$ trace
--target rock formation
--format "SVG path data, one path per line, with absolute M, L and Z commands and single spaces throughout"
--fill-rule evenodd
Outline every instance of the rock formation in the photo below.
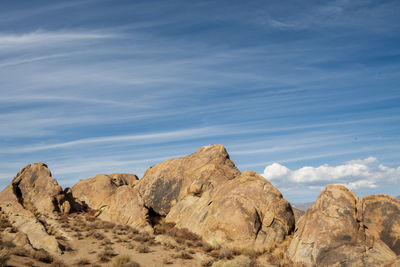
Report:
M 127 174 L 113 174 L 107 175 L 101 174 L 91 178 L 81 180 L 71 188 L 72 195 L 75 201 L 82 203 L 81 205 L 97 211 L 97 216 L 101 219 L 119 224 L 129 225 L 142 231 L 151 231 L 151 227 L 147 219 L 148 215 L 148 210 L 144 207 L 144 203 L 138 191 L 134 186 L 138 181 L 137 175 Z
M 210 243 L 217 243 L 232 247 L 250 247 L 259 248 L 275 242 L 282 242 L 286 236 L 292 232 L 294 228 L 294 217 L 292 209 L 289 203 L 282 197 L 281 193 L 264 178 L 251 171 L 245 171 L 242 175 L 219 185 L 211 193 L 199 194 L 198 188 L 202 186 L 189 186 L 189 194 L 182 200 L 175 205 L 167 216 L 165 221 L 176 223 L 177 227 L 183 228 L 187 228 L 201 236 Z
M 373 236 L 375 240 L 380 239 L 391 249 L 398 255 L 400 255 L 400 202 L 396 199 L 387 195 L 371 195 L 363 197 L 360 201 L 362 206 L 363 222 L 369 235 Z
M 47 166 L 42 163 L 35 163 L 26 166 L 21 170 L 18 173 L 12 181 L 0 194 L 0 202 L 17 202 L 27 209 L 31 210 L 34 209 L 42 213 L 50 213 L 56 211 L 61 211 L 65 213 L 70 213 L 70 203 L 66 201 L 62 189 L 54 178 L 52 178 L 51 173 Z
M 222 183 L 234 178 L 241 174 L 229 157 L 228 153 L 222 145 L 214 145 L 200 148 L 197 152 L 185 157 L 167 160 L 148 169 L 140 181 L 139 188 L 140 193 L 144 200 L 147 207 L 150 208 L 160 215 L 166 216 L 172 207 L 179 201 L 188 195 L 189 190 L 194 193 L 200 195 L 204 192 L 221 185 Z
M 55 237 L 49 234 L 42 221 L 38 218 L 31 212 L 18 203 L 12 202 L 6 203 L 0 203 L 0 208 L 9 218 L 13 226 L 17 228 L 19 232 L 24 233 L 28 239 L 32 247 L 36 249 L 44 249 L 50 253 L 59 254 L 62 252 L 57 241 Z
M 42 220 L 42 215 L 50 216 L 54 212 L 70 213 L 70 206 L 69 202 L 65 200 L 65 195 L 55 179 L 51 177 L 51 173 L 45 164 L 41 163 L 34 163 L 23 168 L 15 177 L 12 181 L 0 194 L 0 210 L 10 218 L 13 226 L 17 228 L 19 232 L 26 234 L 30 244 L 36 249 L 43 248 L 50 252 L 59 254 L 61 251 L 58 243 L 54 236 L 50 236 Z
M 70 233 L 67 214 L 75 211 L 71 218 L 83 218 L 86 211 L 93 212 L 97 218 L 87 217 L 88 221 L 100 219 L 118 224 L 130 226 L 140 231 L 143 238 L 153 231 L 153 226 L 161 221 L 174 224 L 159 225 L 154 229 L 162 229 L 175 224 L 174 232 L 189 233 L 179 228 L 185 228 L 201 237 L 210 244 L 218 244 L 232 248 L 250 248 L 277 247 L 276 242 L 285 247 L 290 239 L 285 239 L 294 232 L 287 254 L 293 262 L 303 263 L 308 266 L 398 266 L 400 261 L 400 202 L 395 198 L 385 195 L 373 195 L 360 198 L 343 186 L 329 185 L 318 197 L 317 201 L 305 212 L 292 208 L 279 191 L 263 177 L 251 171 L 239 172 L 222 145 L 204 146 L 191 155 L 162 162 L 148 169 L 141 180 L 134 174 L 99 174 L 92 178 L 81 180 L 74 186 L 63 191 L 44 163 L 35 163 L 24 167 L 0 194 L 0 215 L 7 219 L 7 224 L 2 226 L 0 236 L 5 241 L 13 241 L 23 248 L 44 249 L 53 254 L 62 254 L 63 244 L 79 234 Z M 84 223 L 89 236 L 95 233 L 89 224 Z M 76 220 L 74 227 L 83 223 Z
M 369 212 L 370 209 L 377 209 L 376 212 L 381 212 L 385 213 L 384 209 L 388 206 L 393 207 L 392 203 L 382 205 L 382 202 L 378 201 L 376 196 L 366 197 L 364 201 L 346 188 L 342 186 L 329 185 L 319 196 L 314 205 L 308 209 L 306 213 L 302 216 L 297 224 L 294 237 L 287 252 L 294 262 L 302 262 L 314 266 L 378 266 L 389 260 L 394 258 L 396 255 L 393 250 L 377 237 L 381 234 L 384 219 L 377 219 L 376 216 Z M 382 234 L 390 237 L 387 241 L 395 247 L 396 234 L 392 232 Z M 394 222 L 385 221 L 392 226 L 396 227 Z M 374 203 L 375 207 L 370 205 Z M 385 229 L 389 231 L 390 227 Z

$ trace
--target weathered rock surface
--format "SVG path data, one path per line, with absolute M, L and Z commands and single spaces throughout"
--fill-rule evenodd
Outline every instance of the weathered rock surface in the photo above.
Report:
M 400 267 L 400 256 L 397 256 L 396 258 L 386 262 L 385 263 L 383 266 L 384 267 Z
M 51 173 L 47 166 L 42 163 L 35 163 L 26 166 L 20 171 L 18 173 L 12 181 L 0 194 L 0 203 L 9 202 L 16 202 L 20 204 L 25 208 L 32 211 L 35 210 L 41 213 L 51 213 L 55 211 L 60 211 L 68 214 L 70 210 L 70 205 L 68 201 L 66 201 L 62 189 L 54 178 L 52 178 Z
M 0 208 L 8 217 L 13 226 L 17 228 L 19 232 L 23 233 L 28 237 L 29 241 L 33 248 L 38 249 L 42 248 L 51 253 L 56 254 L 60 254 L 61 252 L 59 245 L 55 237 L 48 234 L 42 222 L 39 221 L 33 213 L 26 209 L 20 204 L 16 202 L 7 202 L 0 204 Z
M 234 178 L 240 174 L 239 171 L 231 160 L 225 148 L 221 145 L 204 146 L 193 154 L 180 158 L 170 159 L 156 165 L 148 169 L 145 173 L 139 184 L 139 191 L 145 202 L 146 207 L 153 209 L 157 213 L 165 216 L 176 203 L 188 195 L 189 190 L 192 194 L 201 195 L 219 186 L 223 183 Z
M 207 242 L 212 243 L 216 242 L 222 244 L 232 247 L 261 247 L 273 242 L 279 242 L 283 241 L 285 237 L 293 231 L 295 222 L 293 212 L 289 203 L 282 197 L 281 193 L 264 178 L 251 171 L 245 171 L 243 174 L 234 179 L 226 181 L 218 185 L 211 194 L 197 194 L 197 190 L 192 190 L 191 184 L 189 187 L 189 194 L 175 205 L 167 216 L 166 221 L 175 223 L 178 228 L 187 228 L 191 231 L 203 237 Z
M 367 233 L 375 238 L 381 240 L 398 255 L 400 255 L 400 202 L 396 199 L 387 195 L 370 195 L 362 198 L 361 202 L 363 210 L 363 223 L 366 227 Z
M 314 205 L 308 209 L 306 213 L 302 216 L 297 224 L 294 237 L 289 247 L 288 252 L 291 259 L 296 262 L 302 262 L 312 266 L 378 266 L 389 260 L 394 258 L 396 255 L 386 244 L 379 239 L 374 238 L 374 234 L 370 232 L 366 223 L 363 206 L 368 205 L 361 200 L 353 193 L 346 188 L 342 186 L 329 185 L 319 196 Z M 380 227 L 374 226 L 377 230 Z
M 17 229 L 19 233 L 25 234 L 31 246 L 36 249 L 42 248 L 52 253 L 59 254 L 61 251 L 58 243 L 54 236 L 49 234 L 45 226 L 45 221 L 42 221 L 43 216 L 51 217 L 54 212 L 70 213 L 70 203 L 66 200 L 62 189 L 51 175 L 50 171 L 46 165 L 42 163 L 34 163 L 23 168 L 15 177 L 12 181 L 0 194 L 0 208 L 8 217 L 13 227 Z M 22 235 L 19 235 L 17 241 L 23 241 Z
M 113 222 L 119 224 L 123 224 L 131 226 L 143 231 L 151 231 L 151 227 L 148 221 L 148 211 L 144 206 L 144 202 L 138 191 L 133 185 L 137 183 L 138 179 L 136 175 L 128 174 L 115 174 L 107 175 L 101 174 L 91 178 L 81 180 L 75 185 L 71 189 L 72 196 L 83 205 L 98 211 L 98 217 L 104 220 Z

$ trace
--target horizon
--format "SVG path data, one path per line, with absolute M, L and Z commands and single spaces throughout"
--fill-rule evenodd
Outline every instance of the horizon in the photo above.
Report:
M 400 3 L 396 1 L 335 1 L 331 3 L 282 1 L 245 3 L 238 1 L 204 1 L 197 3 L 182 1 L 101 1 L 84 0 L 65 3 L 50 1 L 4 1 L 0 13 L 0 80 L 1 84 L 0 133 L 0 190 L 4 188 L 24 165 L 36 162 L 45 162 L 61 186 L 71 186 L 79 180 L 101 173 L 125 172 L 142 176 L 147 168 L 166 159 L 188 155 L 209 144 L 223 144 L 240 172 L 249 169 L 265 176 L 292 203 L 313 202 L 326 184 L 343 184 L 359 196 L 384 193 L 395 197 L 399 195 L 400 165 L 400 30 L 397 25 Z

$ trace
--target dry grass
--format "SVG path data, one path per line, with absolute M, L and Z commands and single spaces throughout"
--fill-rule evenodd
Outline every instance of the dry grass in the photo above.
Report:
M 76 262 L 76 265 L 81 266 L 90 265 L 91 263 L 88 259 L 82 258 L 80 259 Z
M 114 259 L 113 267 L 140 267 L 140 264 L 132 260 L 131 260 L 130 256 L 126 255 L 122 255 L 124 256 L 119 256 Z
M 175 241 L 179 244 L 185 244 L 186 246 L 193 247 L 200 247 L 203 245 L 202 238 L 196 234 L 190 231 L 186 228 L 177 228 L 174 223 L 161 223 L 163 224 L 158 224 L 154 226 L 154 231 L 156 235 L 162 234 L 170 236 L 175 239 Z
M 61 260 L 55 260 L 51 263 L 51 267 L 67 267 L 67 265 Z
M 98 240 L 103 240 L 105 238 L 103 234 L 99 232 L 93 232 L 92 236 Z
M 212 266 L 215 267 L 253 267 L 257 266 L 255 260 L 255 259 L 250 258 L 250 257 L 242 255 L 230 260 L 221 260 L 213 263 Z
M 201 266 L 206 267 L 212 266 L 214 261 L 211 259 L 206 259 L 201 262 Z
M 166 257 L 163 261 L 164 266 L 165 265 L 169 265 L 174 263 L 173 262 L 171 259 L 167 258 Z
M 181 252 L 174 256 L 175 258 L 186 259 L 193 259 L 193 257 L 188 253 L 184 251 Z
M 143 245 L 139 245 L 136 250 L 140 253 L 148 253 L 150 252 L 150 248 L 149 250 L 148 246 Z
M 233 257 L 233 251 L 230 249 L 226 247 L 222 248 L 219 254 L 219 258 L 222 259 L 232 259 Z

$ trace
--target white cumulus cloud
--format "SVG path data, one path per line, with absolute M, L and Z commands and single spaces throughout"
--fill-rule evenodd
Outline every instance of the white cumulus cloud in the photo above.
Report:
M 263 176 L 275 184 L 284 186 L 289 183 L 307 186 L 310 189 L 326 185 L 327 184 L 342 184 L 352 190 L 366 188 L 376 188 L 380 183 L 393 182 L 400 178 L 400 166 L 397 168 L 392 168 L 379 164 L 378 160 L 372 156 L 366 159 L 349 161 L 342 165 L 334 166 L 330 166 L 326 164 L 316 167 L 306 166 L 296 170 L 292 170 L 278 163 L 274 163 L 266 167 L 264 171 Z

